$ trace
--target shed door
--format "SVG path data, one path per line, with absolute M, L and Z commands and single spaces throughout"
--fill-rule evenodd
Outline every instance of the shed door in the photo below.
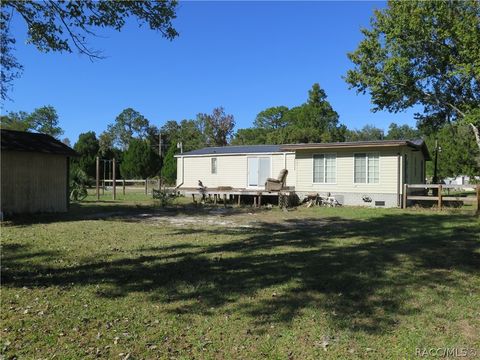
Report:
M 270 175 L 271 166 L 269 157 L 248 157 L 248 187 L 263 187 L 266 180 Z

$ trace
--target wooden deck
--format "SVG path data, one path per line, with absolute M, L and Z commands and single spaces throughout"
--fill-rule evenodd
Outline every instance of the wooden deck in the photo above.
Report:
M 242 196 L 253 196 L 254 206 L 261 206 L 262 196 L 275 196 L 277 197 L 294 195 L 295 191 L 293 187 L 286 188 L 280 191 L 273 191 L 269 192 L 262 189 L 242 188 L 233 188 L 229 189 L 221 187 L 221 188 L 208 188 L 203 189 L 199 188 L 185 188 L 183 187 L 176 190 L 186 196 L 192 196 L 193 201 L 195 202 L 195 196 L 206 197 L 213 198 L 214 203 L 223 198 L 224 206 L 227 202 L 227 197 L 229 201 L 233 197 L 240 205 Z

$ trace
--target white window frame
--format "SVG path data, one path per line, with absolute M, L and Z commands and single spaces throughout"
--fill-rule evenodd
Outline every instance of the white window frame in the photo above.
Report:
M 379 152 L 355 152 L 353 155 L 353 182 L 354 184 L 365 185 L 377 185 L 381 183 L 381 179 L 380 175 L 381 171 L 380 161 L 381 157 Z M 365 154 L 366 156 L 366 160 L 365 164 L 366 168 L 366 173 L 365 182 L 356 182 L 355 179 L 355 155 L 357 155 L 358 154 Z M 369 182 L 368 179 L 369 177 L 368 164 L 369 154 L 370 156 L 374 155 L 378 155 L 378 182 Z
M 338 173 L 337 153 L 316 153 L 312 155 L 312 184 L 319 185 L 336 185 L 337 183 L 337 171 Z M 335 182 L 326 182 L 326 155 L 334 155 L 335 157 Z M 324 167 L 323 172 L 323 178 L 324 182 L 315 182 L 314 180 L 315 173 L 314 168 L 315 164 L 315 160 L 314 160 L 316 156 L 324 156 L 324 160 L 323 167 Z
M 211 173 L 212 175 L 216 175 L 218 172 L 218 158 L 216 157 L 211 157 L 210 163 L 211 167 Z M 214 168 L 213 164 L 215 161 L 215 168 Z M 215 170 L 215 171 L 212 170 L 216 169 Z

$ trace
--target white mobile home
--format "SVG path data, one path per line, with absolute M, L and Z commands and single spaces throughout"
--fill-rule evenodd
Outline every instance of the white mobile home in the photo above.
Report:
M 267 177 L 276 177 L 282 169 L 288 169 L 288 174 L 285 186 L 294 192 L 301 198 L 308 194 L 316 193 L 323 195 L 331 194 L 343 205 L 358 205 L 395 207 L 401 205 L 403 183 L 425 183 L 425 163 L 430 157 L 424 141 L 387 140 L 377 141 L 275 145 L 229 146 L 205 148 L 177 155 L 177 186 L 180 190 L 197 188 L 200 180 L 206 188 L 230 187 L 236 189 L 262 190 Z

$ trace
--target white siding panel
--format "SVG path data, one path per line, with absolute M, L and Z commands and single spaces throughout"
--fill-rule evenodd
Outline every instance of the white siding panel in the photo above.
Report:
M 198 180 L 201 180 L 204 185 L 212 188 L 222 186 L 229 186 L 235 188 L 247 188 L 247 157 L 267 157 L 271 158 L 271 170 L 268 176 L 277 178 L 280 172 L 285 166 L 285 162 L 289 171 L 287 178 L 287 186 L 294 186 L 295 180 L 294 157 L 293 153 L 287 154 L 279 153 L 277 154 L 252 154 L 224 155 L 210 156 L 212 155 L 184 157 L 184 183 L 182 187 L 198 187 Z M 177 185 L 181 183 L 181 158 L 177 158 Z M 217 157 L 217 174 L 211 174 L 211 157 Z
M 372 151 L 366 151 L 365 149 L 351 150 L 344 149 L 330 150 L 322 150 L 315 151 L 297 151 L 296 167 L 297 177 L 296 191 L 326 192 L 365 192 L 388 193 L 397 193 L 397 154 L 399 149 Z M 379 183 L 371 184 L 354 184 L 354 152 L 371 152 L 380 154 L 379 165 Z M 335 153 L 337 156 L 337 171 L 335 184 L 313 184 L 313 155 L 322 153 Z

